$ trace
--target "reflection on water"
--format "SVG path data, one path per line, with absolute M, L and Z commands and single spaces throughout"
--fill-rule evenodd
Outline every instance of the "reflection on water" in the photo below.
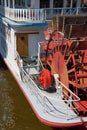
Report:
M 15 124 L 15 122 L 13 118 L 14 117 L 13 114 L 14 104 L 13 106 L 13 101 L 9 95 L 9 94 L 11 91 L 11 87 L 9 87 L 9 83 L 7 79 L 6 80 L 6 75 L 5 75 L 7 72 L 6 68 L 3 68 L 1 65 L 0 67 L 0 130 L 5 130 L 5 126 L 6 127 L 12 128 Z

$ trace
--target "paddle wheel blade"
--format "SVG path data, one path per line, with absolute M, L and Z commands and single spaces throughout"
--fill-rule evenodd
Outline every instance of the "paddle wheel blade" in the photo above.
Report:
M 80 97 L 81 101 L 74 105 L 77 105 L 77 108 L 78 112 L 84 115 L 87 115 L 87 108 L 85 108 L 85 104 L 87 104 L 87 39 L 86 35 L 87 33 L 87 29 L 85 29 L 87 25 L 87 24 L 83 24 L 82 22 L 80 27 L 79 18 L 80 17 L 77 17 L 77 21 L 78 21 L 76 24 L 72 24 L 72 22 L 71 23 L 68 27 L 67 22 L 71 22 L 66 20 L 69 18 L 67 17 L 69 16 L 65 17 L 65 22 L 63 30 L 59 29 L 62 31 L 54 30 L 52 33 L 52 29 L 50 32 L 49 30 L 45 31 L 45 40 L 42 44 L 42 50 L 44 50 L 44 61 L 42 57 L 42 61 L 46 67 L 51 68 L 48 70 L 50 70 L 52 75 L 56 74 L 60 75 L 59 76 L 60 81 L 70 89 L 78 96 Z M 73 17 L 72 17 L 68 19 L 70 20 L 73 21 Z M 84 32 L 82 32 L 82 31 L 84 27 Z M 61 27 L 58 24 L 59 28 Z M 64 34 L 63 32 L 64 30 Z M 74 19 L 75 21 L 75 18 Z M 79 30 L 81 31 L 78 31 Z

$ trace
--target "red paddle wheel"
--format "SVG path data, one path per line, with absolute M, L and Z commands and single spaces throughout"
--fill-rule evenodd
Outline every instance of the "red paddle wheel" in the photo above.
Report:
M 45 40 L 42 44 L 42 49 L 43 49 L 45 53 L 44 54 L 44 58 L 42 58 L 42 60 L 43 64 L 47 67 L 48 65 L 52 74 L 58 73 L 60 80 L 63 83 L 69 88 L 77 95 L 81 98 L 81 102 L 78 103 L 79 107 L 78 111 L 84 111 L 84 113 L 87 113 L 87 107 L 84 106 L 87 105 L 87 70 L 87 38 L 82 38 L 68 39 L 63 37 L 65 36 L 61 33 L 57 31 L 55 31 L 52 33 L 51 34 L 47 31 L 45 32 L 45 36 L 46 42 Z

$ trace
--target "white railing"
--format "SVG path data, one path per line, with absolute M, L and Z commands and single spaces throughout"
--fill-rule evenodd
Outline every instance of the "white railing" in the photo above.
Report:
M 62 97 L 63 95 L 64 100 L 65 100 L 69 101 L 70 99 L 70 103 L 74 102 L 75 101 L 79 101 L 81 99 L 76 95 L 66 86 L 60 81 L 57 79 L 56 82 L 57 87 L 56 85 L 57 91 L 60 91 L 58 92 Z M 72 104 L 69 104 L 69 106 L 70 105 Z
M 41 49 L 40 51 L 41 47 L 41 43 L 38 43 L 38 63 L 37 63 L 40 68 L 40 69 L 44 69 L 44 67 L 41 61 L 40 57 Z
M 49 19 L 55 16 L 59 16 L 70 15 L 74 15 L 85 14 L 83 15 L 87 14 L 87 7 L 77 7 L 73 8 L 69 7 L 64 7 L 66 8 L 45 8 L 47 9 L 44 8 L 45 15 L 46 19 Z
M 21 22 L 19 21 L 24 22 L 43 22 L 45 18 L 45 14 L 43 9 L 19 9 L 13 8 L 15 9 L 11 8 L 4 7 L 6 8 L 4 8 L 0 6 L 0 14 L 4 15 L 8 18 L 14 21 Z
M 64 8 L 48 8 L 38 9 L 34 9 L 26 8 L 28 9 L 18 8 L 12 8 L 4 7 L 0 6 L 0 14 L 5 16 L 10 19 L 14 21 L 21 22 L 19 21 L 30 22 L 42 22 L 48 19 L 50 19 L 55 16 L 71 15 L 87 14 L 87 7 L 80 7 L 72 8 L 68 7 Z
M 56 81 L 58 82 L 57 86 L 58 84 L 57 88 L 57 94 L 58 96 L 56 97 L 56 101 L 57 99 L 60 104 L 62 101 L 66 102 L 67 106 L 67 108 L 64 108 L 60 106 L 57 108 L 56 108 L 47 96 L 46 98 L 46 94 L 45 96 L 38 87 L 36 83 L 34 81 L 31 76 L 27 74 L 23 68 L 22 69 L 22 74 L 21 72 L 22 76 L 22 79 L 24 83 L 26 86 L 27 87 L 29 87 L 31 91 L 31 94 L 33 94 L 37 100 L 37 103 L 39 103 L 43 106 L 43 110 L 44 112 L 48 112 L 49 113 L 53 111 L 53 116 L 58 116 L 58 118 L 62 113 L 62 115 L 65 119 L 65 116 L 67 120 L 68 119 L 73 118 L 71 117 L 75 115 L 70 115 L 68 112 L 69 109 L 72 109 L 78 114 L 78 112 L 76 111 L 76 107 L 75 107 L 71 104 L 73 103 L 80 100 L 78 96 L 77 96 L 70 90 L 58 80 Z M 60 89 L 61 86 L 61 90 L 63 90 L 65 91 L 65 93 L 62 91 L 64 93 L 61 94 L 62 97 L 62 94 L 63 94 L 63 97 L 62 98 L 58 98 L 58 97 L 60 93 L 58 93 L 59 90 L 60 92 L 59 88 Z M 68 93 L 68 98 L 64 98 L 64 96 L 66 97 L 67 95 Z M 60 111 L 60 115 L 59 114 Z M 70 105 L 70 108 L 69 107 Z
M 58 78 L 55 79 L 56 85 L 55 87 L 57 88 L 58 95 L 62 97 L 61 98 L 63 97 L 65 101 L 66 99 L 69 100 L 70 98 L 70 101 L 78 101 L 81 99 L 76 95 L 67 87 L 60 81 L 59 82 Z M 42 51 L 42 47 L 41 46 L 42 42 L 38 43 L 38 58 L 42 65 L 42 63 L 40 58 L 41 56 L 40 55 Z M 38 64 L 39 66 L 39 63 Z

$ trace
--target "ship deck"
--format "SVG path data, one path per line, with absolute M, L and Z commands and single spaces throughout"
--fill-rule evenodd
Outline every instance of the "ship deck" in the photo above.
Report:
M 10 71 L 13 76 L 18 84 L 19 88 L 21 89 L 23 93 L 33 110 L 38 119 L 44 124 L 47 125 L 54 127 L 58 127 L 62 128 L 69 127 L 79 126 L 82 125 L 82 120 L 84 121 L 87 121 L 87 117 L 82 117 L 82 119 L 77 115 L 71 107 L 70 109 L 70 106 L 63 100 L 63 96 L 62 98 L 57 91 L 53 93 L 49 93 L 45 91 L 39 89 L 36 85 L 32 80 L 32 79 L 28 77 L 29 79 L 26 78 L 26 81 L 22 81 L 19 75 L 15 69 L 15 64 L 11 62 L 13 64 L 9 64 L 9 61 L 6 59 L 4 59 L 4 60 Z

